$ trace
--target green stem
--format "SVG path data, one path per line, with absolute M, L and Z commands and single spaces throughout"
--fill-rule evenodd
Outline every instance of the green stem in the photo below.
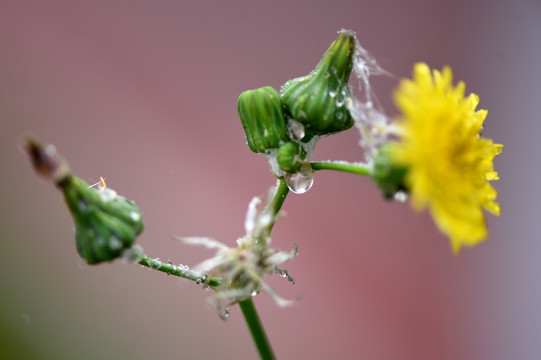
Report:
M 254 342 L 260 355 L 261 359 L 265 360 L 270 359 L 274 359 L 274 355 L 271 347 L 253 303 L 252 298 L 251 298 L 238 302 L 251 333 Z M 272 199 L 268 205 L 274 218 L 279 212 L 289 192 L 289 189 L 283 178 L 280 178 L 278 186 Z M 267 229 L 269 237 L 275 222 L 274 221 L 269 224 Z
M 251 298 L 239 302 L 239 304 L 256 346 L 260 355 L 262 360 L 270 359 L 274 359 L 274 355 L 259 318 Z M 145 255 L 138 263 L 142 265 L 154 270 L 158 270 L 167 274 L 180 277 L 200 283 L 205 283 L 213 288 L 219 286 L 220 282 L 220 278 L 212 278 L 207 280 L 205 275 L 184 266 L 178 266 L 171 264 L 162 262 L 158 259 L 151 258 Z M 287 196 L 289 189 L 283 178 L 280 178 L 278 186 L 273 198 L 269 204 L 273 215 L 278 214 Z M 269 235 L 274 225 L 273 221 L 268 228 Z
M 369 176 L 371 175 L 371 168 L 366 164 L 358 163 L 336 162 L 311 162 L 312 170 L 332 170 L 339 171 L 356 174 L 358 175 Z
M 289 189 L 283 177 L 278 180 L 280 181 L 275 194 L 272 200 L 269 205 L 272 209 L 272 214 L 276 216 L 279 212 L 288 194 Z M 273 221 L 268 228 L 269 236 L 274 225 Z
M 275 358 L 271 347 L 269 343 L 260 320 L 252 300 L 253 299 L 249 298 L 248 299 L 238 302 L 244 316 L 259 353 L 262 360 L 274 359 Z
M 200 283 L 205 283 L 211 287 L 215 287 L 219 285 L 220 280 L 216 278 L 206 279 L 206 275 L 203 274 L 188 268 L 185 266 L 177 266 L 172 264 L 164 263 L 157 259 L 153 259 L 145 256 L 139 261 L 139 265 L 140 264 L 154 270 L 156 270 L 172 275 L 180 277 Z

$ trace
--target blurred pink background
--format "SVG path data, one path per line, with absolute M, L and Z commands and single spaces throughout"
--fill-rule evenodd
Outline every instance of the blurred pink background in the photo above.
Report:
M 1 174 L 0 348 L 13 359 L 107 359 L 194 358 L 252 359 L 258 357 L 238 307 L 225 323 L 204 302 L 209 294 L 192 283 L 119 261 L 99 266 L 82 266 L 76 251 L 72 223 L 58 191 L 36 177 L 17 144 L 28 133 L 56 145 L 78 175 L 91 183 L 104 175 L 110 187 L 138 203 L 144 213 L 146 229 L 139 241 L 149 255 L 193 266 L 213 253 L 172 241 L 170 234 L 210 236 L 232 245 L 243 232 L 244 212 L 251 197 L 265 192 L 275 182 L 264 158 L 249 152 L 236 112 L 236 100 L 241 91 L 267 85 L 277 88 L 290 78 L 309 73 L 341 28 L 355 30 L 361 42 L 394 77 L 374 78 L 373 87 L 388 115 L 397 113 L 390 98 L 399 78 L 409 76 L 414 62 L 424 61 L 437 69 L 448 63 L 469 91 L 481 95 L 480 107 L 489 111 L 483 135 L 506 145 L 495 163 L 502 179 L 495 183 L 503 209 L 501 218 L 487 217 L 492 237 L 481 245 L 453 257 L 447 239 L 438 232 L 428 215 L 413 213 L 408 204 L 386 203 L 368 179 L 340 173 L 317 173 L 314 186 L 306 195 L 291 195 L 283 206 L 288 215 L 276 225 L 272 244 L 287 251 L 297 242 L 301 255 L 287 266 L 297 281 L 294 287 L 279 277 L 269 281 L 285 298 L 303 298 L 299 306 L 281 309 L 264 294 L 254 299 L 278 359 L 541 359 L 541 248 L 539 223 L 540 184 L 541 4 L 539 0 L 495 1 L 372 0 L 360 1 L 35 1 L 0 1 L 0 170 Z M 357 130 L 321 140 L 313 159 L 361 160 Z

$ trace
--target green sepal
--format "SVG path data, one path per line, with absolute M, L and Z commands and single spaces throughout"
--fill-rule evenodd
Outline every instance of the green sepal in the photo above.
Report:
M 373 181 L 375 182 L 382 191 L 385 198 L 389 200 L 393 199 L 396 193 L 401 192 L 407 192 L 408 190 L 405 184 L 405 177 L 407 172 L 407 168 L 393 164 L 390 155 L 394 143 L 388 143 L 380 148 L 374 159 L 374 168 L 371 176 Z
M 282 109 L 280 97 L 277 91 L 271 87 L 267 86 L 258 89 L 245 91 L 238 98 L 237 110 L 244 130 L 249 148 L 254 152 L 259 153 L 264 153 L 271 149 L 275 149 L 288 140 L 286 124 L 282 113 Z
M 306 153 L 303 149 L 298 143 L 292 142 L 287 142 L 281 146 L 278 150 L 277 155 L 277 162 L 281 170 L 290 173 L 295 173 L 299 170 L 306 159 Z
M 346 130 L 353 126 L 354 121 L 346 106 L 346 102 L 350 100 L 351 96 L 347 85 L 350 74 L 352 70 L 355 52 L 355 36 L 351 31 L 342 30 L 326 52 L 314 70 L 308 75 L 287 81 L 281 88 L 280 93 L 285 114 L 304 125 L 307 138 L 317 135 L 326 135 Z
M 70 176 L 59 184 L 63 192 L 67 204 L 75 223 L 76 247 L 79 254 L 88 264 L 94 264 L 105 261 L 109 261 L 122 256 L 123 251 L 131 247 L 135 241 L 136 237 L 143 231 L 142 212 L 133 201 L 128 200 L 121 196 L 117 195 L 115 191 L 109 188 L 101 189 L 94 189 L 77 177 Z

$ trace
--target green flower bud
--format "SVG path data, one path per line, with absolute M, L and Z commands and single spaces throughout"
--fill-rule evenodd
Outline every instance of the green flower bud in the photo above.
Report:
M 97 189 L 90 187 L 79 178 L 72 176 L 61 184 L 65 199 L 75 223 L 76 245 L 79 255 L 89 264 L 93 264 L 114 259 L 121 256 L 124 250 L 131 248 L 136 238 L 144 229 L 141 210 L 132 202 L 119 195 L 111 188 Z
M 278 150 L 277 157 L 277 162 L 281 170 L 290 173 L 295 173 L 300 169 L 306 158 L 306 153 L 298 143 L 291 142 L 287 142 L 281 146 Z
M 277 91 L 271 87 L 267 86 L 258 89 L 245 91 L 238 97 L 238 112 L 242 125 L 244 129 L 248 145 L 253 152 L 260 153 L 264 153 L 268 150 L 275 149 L 288 140 L 286 125 L 282 112 L 280 97 Z
M 290 80 L 282 86 L 280 93 L 285 113 L 304 125 L 308 138 L 314 135 L 326 135 L 342 131 L 351 128 L 354 122 L 346 106 L 346 102 L 351 96 L 347 84 L 353 65 L 355 50 L 355 36 L 351 31 L 342 30 L 326 52 L 314 70 L 306 76 Z
M 389 200 L 393 199 L 397 193 L 406 193 L 407 191 L 404 181 L 407 169 L 403 167 L 394 165 L 390 158 L 390 154 L 393 144 L 389 143 L 380 148 L 374 159 L 374 169 L 372 175 L 372 179 L 381 189 L 385 198 Z
M 136 238 L 144 229 L 141 210 L 131 201 L 117 195 L 115 191 L 107 187 L 101 178 L 102 187 L 98 189 L 85 183 L 70 173 L 67 163 L 59 157 L 53 145 L 43 145 L 34 140 L 27 140 L 26 149 L 38 174 L 46 179 L 55 183 L 61 190 L 75 223 L 76 245 L 79 255 L 90 265 L 120 257 L 125 249 L 131 249 Z

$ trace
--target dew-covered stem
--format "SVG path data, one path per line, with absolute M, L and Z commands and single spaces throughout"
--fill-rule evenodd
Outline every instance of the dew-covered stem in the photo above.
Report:
M 350 173 L 366 176 L 371 176 L 371 168 L 368 164 L 358 163 L 338 162 L 311 162 L 312 169 L 317 171 L 318 170 L 332 170 Z
M 259 353 L 262 360 L 273 359 L 275 358 L 271 347 L 264 330 L 254 305 L 251 297 L 247 299 L 239 302 L 239 305 L 244 316 Z
M 219 285 L 220 280 L 216 278 L 206 279 L 206 275 L 194 270 L 190 269 L 186 266 L 180 265 L 179 266 L 167 263 L 162 263 L 159 259 L 155 259 L 145 256 L 138 262 L 138 263 L 151 269 L 160 271 L 170 275 L 181 277 L 185 279 L 191 280 L 197 283 L 204 283 L 210 287 L 214 287 Z

